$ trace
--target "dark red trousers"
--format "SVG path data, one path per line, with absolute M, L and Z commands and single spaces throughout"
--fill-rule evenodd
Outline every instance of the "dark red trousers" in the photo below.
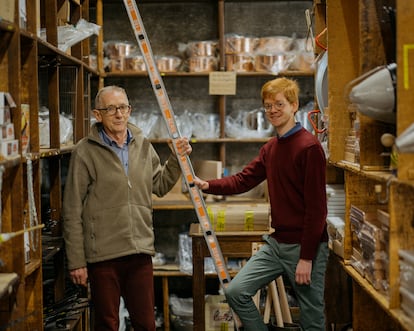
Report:
M 144 254 L 136 254 L 102 262 L 88 264 L 88 275 L 90 283 L 91 292 L 91 296 L 94 308 L 94 330 L 99 331 L 118 331 L 119 325 L 119 314 L 120 296 L 124 298 L 125 304 L 130 316 L 131 321 L 134 331 L 155 331 L 154 302 L 153 269 L 151 256 Z

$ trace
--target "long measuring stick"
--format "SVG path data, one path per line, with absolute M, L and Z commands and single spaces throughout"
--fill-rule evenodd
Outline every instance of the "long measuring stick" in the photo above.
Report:
M 167 94 L 161 77 L 154 59 L 151 47 L 138 9 L 135 0 L 123 0 L 137 40 L 142 53 L 151 82 L 155 94 L 168 130 L 169 134 L 172 139 L 173 145 L 178 158 L 181 169 L 201 227 L 212 258 L 214 262 L 215 268 L 222 286 L 226 287 L 230 281 L 230 277 L 216 236 L 212 228 L 205 203 L 202 194 L 199 189 L 194 183 L 194 171 L 188 155 L 179 152 L 176 144 L 176 140 L 181 137 L 175 119 L 174 113 Z

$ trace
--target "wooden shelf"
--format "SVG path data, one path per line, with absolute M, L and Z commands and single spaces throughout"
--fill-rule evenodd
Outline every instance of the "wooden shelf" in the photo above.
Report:
M 368 280 L 367 280 L 351 265 L 347 265 L 347 263 L 344 263 L 344 268 L 349 275 L 363 288 L 364 288 L 369 295 L 384 309 L 388 310 L 389 308 L 389 297 L 385 294 L 378 291 L 370 284 Z
M 231 143 L 265 143 L 269 141 L 272 137 L 260 138 L 245 138 L 241 139 L 235 138 L 210 138 L 212 139 L 198 138 L 193 137 L 189 139 L 192 144 L 210 144 Z M 156 144 L 163 144 L 168 143 L 169 139 L 165 138 L 166 139 L 151 139 L 151 143 Z
M 359 286 L 384 310 L 388 312 L 392 318 L 398 322 L 404 330 L 414 331 L 414 326 L 413 319 L 411 319 L 400 309 L 391 309 L 389 303 L 389 298 L 386 294 L 378 292 L 372 285 L 355 270 L 352 266 L 345 263 L 344 268 L 346 271 Z
M 73 46 L 69 52 L 63 52 L 57 48 L 58 4 L 62 2 L 39 0 L 39 7 L 32 1 L 26 1 L 26 19 L 23 24 L 20 19 L 19 3 L 15 1 L 7 1 L 15 6 L 15 22 L 7 22 L 0 19 L 0 71 L 2 75 L 0 82 L 0 91 L 10 93 L 16 105 L 11 111 L 11 118 L 14 129 L 14 135 L 19 144 L 18 156 L 10 158 L 1 158 L 0 163 L 5 169 L 2 182 L 2 232 L 15 232 L 23 230 L 28 225 L 34 210 L 40 223 L 45 212 L 42 208 L 51 208 L 53 220 L 60 220 L 62 193 L 61 156 L 72 152 L 73 144 L 60 146 L 60 128 L 59 114 L 63 106 L 69 106 L 72 112 L 73 134 L 75 142 L 87 134 L 90 107 L 84 95 L 90 95 L 90 77 L 99 73 L 87 64 L 84 55 L 89 53 L 89 38 Z M 0 325 L 7 326 L 7 330 L 43 330 L 43 258 L 52 259 L 62 247 L 62 243 L 53 249 L 42 250 L 42 231 L 35 231 L 26 236 L 17 236 L 0 246 L 0 251 L 3 263 L 0 269 L 2 274 L 17 274 L 22 281 L 13 284 L 16 288 L 16 297 L 11 304 L 2 306 Z M 59 147 L 45 150 L 40 148 L 39 118 L 40 106 L 46 106 L 49 110 L 50 129 L 49 136 L 49 145 Z M 71 14 L 68 23 L 75 24 L 81 17 L 89 21 L 89 0 L 82 0 L 80 5 L 70 1 Z M 28 104 L 30 111 L 26 123 L 29 123 L 29 151 L 25 156 L 22 150 L 23 141 L 21 112 L 24 104 Z M 54 299 L 59 300 L 64 294 L 65 271 L 63 257 L 61 262 L 54 265 L 56 273 L 56 291 Z M 48 41 L 40 40 L 37 29 L 39 27 L 47 29 Z M 67 65 L 76 69 L 76 76 L 65 75 L 62 68 L 67 69 Z M 47 160 L 50 167 L 47 174 L 41 173 Z M 70 103 L 63 97 L 70 92 Z M 31 173 L 27 173 L 30 159 Z M 70 91 L 68 86 L 76 86 Z
M 17 165 L 21 162 L 21 156 L 19 155 L 11 158 L 2 158 L 2 161 L 1 159 L 0 164 L 4 166 L 5 168 L 9 168 L 13 167 Z
M 236 72 L 236 75 L 242 77 L 253 77 L 274 76 L 272 77 L 279 76 L 313 76 L 315 72 L 311 71 L 284 71 L 277 74 L 270 73 L 264 72 Z M 164 77 L 198 77 L 209 76 L 210 72 L 182 72 L 179 71 L 175 72 L 160 72 L 160 75 Z M 118 72 L 105 72 L 102 76 L 108 78 L 113 77 L 148 77 L 148 72 L 139 72 L 122 71 Z
M 13 292 L 16 285 L 19 281 L 19 276 L 15 273 L 0 273 L 0 299 L 1 299 L 6 296 L 11 294 Z
M 412 34 L 407 25 L 412 19 L 414 12 L 414 5 L 400 0 L 395 0 L 396 34 L 391 39 L 383 38 L 382 11 L 375 0 L 370 0 L 363 3 L 356 0 L 338 2 L 332 1 L 328 4 L 314 0 L 321 32 L 326 26 L 328 31 L 326 43 L 329 47 L 328 73 L 333 79 L 329 80 L 328 89 L 329 102 L 326 113 L 329 117 L 328 141 L 329 151 L 329 164 L 343 173 L 346 198 L 345 232 L 344 243 L 344 267 L 353 283 L 353 331 L 364 331 L 368 329 L 383 330 L 413 330 L 413 323 L 409 323 L 400 308 L 399 279 L 400 275 L 398 250 L 403 249 L 414 249 L 414 228 L 412 224 L 414 213 L 412 202 L 414 195 L 414 183 L 413 179 L 414 155 L 399 154 L 397 174 L 391 173 L 384 164 L 383 154 L 387 150 L 381 145 L 380 138 L 383 133 L 390 132 L 398 135 L 414 121 L 414 115 L 411 110 L 414 97 L 412 87 L 404 89 L 404 45 L 412 42 Z M 349 111 L 349 103 L 345 94 L 351 81 L 375 68 L 392 62 L 397 62 L 396 106 L 397 112 L 396 125 L 385 124 L 358 113 L 360 120 L 359 150 L 360 162 L 356 164 L 345 161 L 345 140 L 353 126 L 354 120 Z M 356 231 L 351 228 L 350 211 L 351 205 L 372 206 L 386 211 L 389 215 L 388 243 L 383 250 L 388 256 L 384 271 L 389 285 L 386 294 L 375 289 L 368 280 L 347 263 L 353 253 Z M 380 195 L 376 190 L 379 185 L 382 189 Z M 395 54 L 391 51 L 396 47 Z
M 54 237 L 42 235 L 42 257 L 43 263 L 47 262 L 52 259 L 53 259 L 55 255 L 61 252 L 63 248 L 63 238 L 61 237 Z
M 25 275 L 26 277 L 29 276 L 36 271 L 38 271 L 39 267 L 43 266 L 42 265 L 42 260 L 40 259 L 31 259 L 30 262 L 25 265 Z

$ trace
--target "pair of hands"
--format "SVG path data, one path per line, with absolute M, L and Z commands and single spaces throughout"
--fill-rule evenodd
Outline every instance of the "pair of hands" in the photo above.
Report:
M 175 145 L 177 150 L 177 156 L 190 155 L 192 151 L 192 148 L 189 142 L 188 138 L 184 137 L 180 138 L 179 138 L 175 141 Z M 205 190 L 209 188 L 209 183 L 197 177 L 194 177 L 194 184 L 200 188 L 201 190 Z M 173 144 L 174 143 L 171 139 L 168 143 L 170 148 L 172 152 L 175 152 Z

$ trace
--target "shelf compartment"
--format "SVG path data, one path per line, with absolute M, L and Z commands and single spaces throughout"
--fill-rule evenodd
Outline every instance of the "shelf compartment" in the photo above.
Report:
M 3 297 L 11 294 L 14 290 L 19 281 L 19 276 L 15 273 L 0 273 L 0 298 L 4 298 Z

